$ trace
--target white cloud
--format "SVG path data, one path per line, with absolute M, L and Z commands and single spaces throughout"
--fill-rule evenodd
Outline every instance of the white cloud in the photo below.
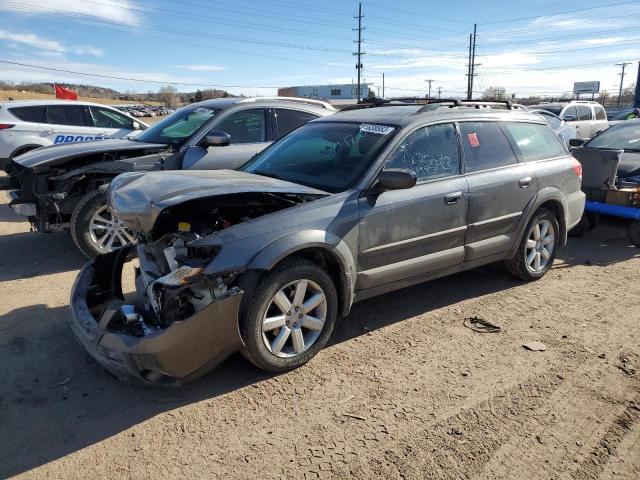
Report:
M 104 53 L 102 49 L 90 46 L 78 46 L 70 47 L 57 40 L 46 39 L 32 33 L 16 33 L 0 29 L 0 40 L 5 40 L 13 44 L 17 43 L 30 46 L 34 48 L 62 54 L 67 53 L 73 53 L 81 55 L 89 55 L 102 57 Z
M 133 22 L 138 20 L 138 16 L 131 0 L 118 0 L 117 3 L 111 4 L 100 2 L 85 2 L 81 0 L 47 0 L 46 2 L 41 0 L 20 0 L 20 2 L 0 5 L 0 10 L 10 11 L 22 13 L 41 14 L 64 13 L 78 14 L 86 16 L 93 17 L 115 22 Z
M 174 68 L 190 71 L 197 72 L 203 72 L 222 71 L 226 70 L 226 67 L 218 66 L 214 65 L 198 64 L 193 64 L 189 65 L 174 65 Z

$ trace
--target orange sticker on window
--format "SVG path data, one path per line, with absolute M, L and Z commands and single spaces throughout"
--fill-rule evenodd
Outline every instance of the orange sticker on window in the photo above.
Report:
M 477 133 L 468 133 L 468 138 L 470 146 L 476 148 L 480 146 L 480 143 L 478 138 Z

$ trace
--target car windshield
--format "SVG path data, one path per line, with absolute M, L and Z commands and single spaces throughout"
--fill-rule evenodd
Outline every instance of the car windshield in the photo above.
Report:
M 557 116 L 559 116 L 562 110 L 562 106 L 544 105 L 536 105 L 529 108 L 531 109 L 544 110 L 552 113 L 556 115 Z
M 151 127 L 132 139 L 136 141 L 163 144 L 169 144 L 178 148 L 184 144 L 192 135 L 217 114 L 221 110 L 209 107 L 186 107 L 177 111 Z
M 640 151 L 640 121 L 631 120 L 624 123 L 611 127 L 598 135 L 584 145 L 589 148 L 608 149 L 622 149 L 628 151 Z
M 296 130 L 276 143 L 249 162 L 242 169 L 247 172 L 273 177 L 333 193 L 344 191 L 357 181 L 397 130 L 392 126 L 360 123 L 312 122 Z

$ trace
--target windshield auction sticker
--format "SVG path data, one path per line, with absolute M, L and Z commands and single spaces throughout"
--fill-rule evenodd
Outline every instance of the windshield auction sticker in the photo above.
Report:
M 362 132 L 375 134 L 382 135 L 386 135 L 394 131 L 396 127 L 374 124 L 361 124 L 359 129 L 361 133 Z

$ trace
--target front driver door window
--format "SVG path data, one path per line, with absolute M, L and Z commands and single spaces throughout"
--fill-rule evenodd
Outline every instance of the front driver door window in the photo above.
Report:
M 406 169 L 414 171 L 418 178 L 418 184 L 411 189 L 387 191 L 375 197 L 367 196 L 360 200 L 361 213 L 358 288 L 366 289 L 456 265 L 463 261 L 467 214 L 468 190 L 466 181 L 461 174 L 460 158 L 457 133 L 454 124 L 449 123 L 422 127 L 409 134 L 393 151 L 385 165 L 385 169 Z
M 231 115 L 220 122 L 214 129 L 221 130 L 227 133 L 231 136 L 231 144 L 241 144 L 266 142 L 266 118 L 264 109 L 251 109 L 238 112 Z
M 223 131 L 231 136 L 230 145 L 222 147 L 218 146 L 208 147 L 204 144 L 204 138 L 200 145 L 189 147 L 185 153 L 183 161 L 183 169 L 237 169 L 270 144 L 266 139 L 266 110 L 260 108 L 240 111 L 232 114 L 210 128 L 208 134 L 218 131 Z

